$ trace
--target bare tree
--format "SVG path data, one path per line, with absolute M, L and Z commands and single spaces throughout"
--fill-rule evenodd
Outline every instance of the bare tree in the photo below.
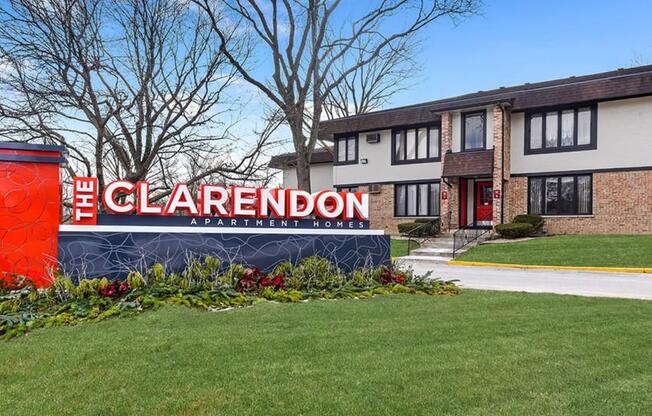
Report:
M 235 34 L 222 26 L 222 34 L 232 46 L 228 59 L 219 47 L 219 40 L 211 27 L 223 20 L 217 13 L 210 20 L 191 3 L 183 0 L 9 0 L 0 6 L 0 136 L 14 140 L 62 144 L 69 150 L 69 175 L 97 175 L 101 190 L 110 179 L 126 179 L 133 182 L 156 179 L 162 184 L 154 200 L 166 196 L 173 181 L 182 180 L 191 184 L 213 175 L 234 179 L 252 176 L 260 167 L 260 154 L 266 142 L 262 138 L 246 147 L 229 134 L 230 124 L 223 122 L 239 104 L 227 91 L 239 76 L 230 62 L 231 58 L 242 62 L 246 58 L 237 47 Z
M 205 11 L 221 41 L 220 48 L 242 77 L 257 88 L 275 105 L 282 110 L 291 134 L 297 158 L 297 177 L 299 188 L 310 190 L 310 160 L 319 136 L 319 125 L 327 98 L 333 90 L 356 70 L 380 59 L 390 50 L 399 46 L 403 40 L 435 21 L 444 17 L 457 18 L 476 12 L 478 0 L 379 0 L 375 2 L 358 2 L 369 6 L 367 10 L 353 17 L 351 12 L 343 7 L 341 0 L 309 0 L 305 2 L 290 0 L 273 1 L 263 4 L 253 0 L 193 0 Z M 237 26 L 253 36 L 254 42 L 248 45 L 251 52 L 258 52 L 271 69 L 267 74 L 259 68 L 252 68 L 240 59 L 236 52 L 242 48 L 242 42 L 232 42 L 228 27 Z M 234 22 L 226 27 L 221 20 L 222 11 Z
M 330 73 L 325 74 L 326 83 L 333 86 L 324 98 L 324 114 L 328 120 L 362 114 L 382 108 L 397 93 L 406 89 L 415 82 L 422 69 L 416 58 L 419 49 L 418 40 L 415 36 L 407 36 L 398 42 L 396 46 L 380 53 L 378 58 L 358 67 L 352 72 L 348 71 L 351 63 L 343 61 L 338 62 Z M 365 56 L 364 48 L 365 40 L 359 40 L 350 57 L 355 62 L 361 61 Z M 336 81 L 346 73 L 341 82 Z

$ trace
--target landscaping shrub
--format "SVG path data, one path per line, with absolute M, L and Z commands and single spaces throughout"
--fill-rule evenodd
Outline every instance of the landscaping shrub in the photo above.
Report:
M 415 231 L 419 229 L 422 225 L 414 222 L 409 222 L 405 223 L 399 223 L 397 226 L 399 233 L 405 235 L 411 234 L 416 236 Z
M 407 235 L 409 234 L 415 237 L 425 237 L 436 236 L 440 231 L 440 224 L 439 219 L 418 219 L 413 222 L 402 223 L 398 224 L 398 229 L 400 234 Z
M 542 216 L 538 215 L 528 214 L 517 215 L 513 220 L 513 223 L 524 223 L 531 224 L 533 228 L 531 232 L 537 232 L 541 230 L 544 224 L 544 220 Z
M 434 219 L 416 219 L 414 222 L 418 224 L 428 224 L 429 228 L 426 230 L 427 236 L 434 236 L 439 234 L 440 232 L 440 221 L 439 217 Z
M 500 224 L 496 226 L 496 231 L 502 236 L 506 238 L 519 238 L 526 237 L 532 233 L 533 229 L 532 225 L 528 223 L 509 223 L 505 224 Z
M 220 273 L 221 261 L 207 256 L 204 260 L 193 259 L 182 273 L 166 273 L 164 265 L 156 264 L 143 273 L 132 271 L 124 278 L 111 281 L 105 278 L 82 279 L 76 286 L 68 276 L 58 276 L 53 287 L 37 290 L 28 279 L 17 277 L 0 286 L 0 338 L 11 338 L 37 328 L 101 321 L 112 316 L 127 316 L 168 304 L 196 307 L 211 311 L 234 307 L 252 305 L 261 300 L 281 302 L 295 302 L 311 299 L 362 298 L 393 293 L 418 293 L 431 295 L 458 294 L 458 288 L 451 282 L 414 276 L 412 272 L 384 266 L 358 269 L 350 273 L 344 273 L 337 265 L 319 257 L 304 258 L 296 264 L 288 262 L 281 263 L 269 274 L 262 273 L 259 269 L 233 264 Z

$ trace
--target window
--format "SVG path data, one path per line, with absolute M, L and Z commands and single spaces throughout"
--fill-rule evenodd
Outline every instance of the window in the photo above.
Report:
M 529 179 L 528 212 L 531 214 L 546 215 L 590 215 L 592 212 L 592 175 L 565 175 L 563 176 L 537 177 L 532 177 Z
M 430 217 L 439 216 L 439 199 L 440 183 L 413 183 L 411 184 L 395 184 L 395 207 L 394 211 L 396 217 Z
M 355 135 L 349 135 L 335 138 L 335 152 L 337 156 L 336 160 L 336 164 L 356 164 L 358 159 L 358 138 L 357 134 Z
M 436 161 L 440 160 L 440 130 L 439 126 L 425 126 L 419 127 L 392 130 L 392 145 L 393 149 L 392 158 L 392 164 L 402 164 L 426 162 Z
M 338 187 L 336 188 L 338 192 L 358 192 L 358 189 L 360 189 L 356 186 L 352 186 L 348 187 Z
M 468 112 L 462 114 L 462 147 L 463 151 L 482 150 L 486 148 L 486 127 L 485 123 L 486 113 L 483 109 L 483 111 Z
M 526 113 L 525 136 L 525 154 L 561 152 L 593 149 L 597 148 L 597 109 L 596 104 L 573 107 L 569 107 L 541 112 Z

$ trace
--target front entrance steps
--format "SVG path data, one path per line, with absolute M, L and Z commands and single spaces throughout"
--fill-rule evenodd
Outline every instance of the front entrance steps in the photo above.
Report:
M 432 263 L 445 264 L 453 258 L 453 233 L 446 233 L 434 238 L 426 241 L 422 243 L 420 248 L 412 250 L 409 256 L 400 257 L 400 261 L 415 262 L 427 262 Z M 460 253 L 465 250 L 461 250 L 457 252 Z

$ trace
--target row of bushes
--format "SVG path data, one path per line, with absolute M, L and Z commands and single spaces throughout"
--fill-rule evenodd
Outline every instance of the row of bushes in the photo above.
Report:
M 515 217 L 512 223 L 502 224 L 496 226 L 496 230 L 503 238 L 521 238 L 533 235 L 541 231 L 544 224 L 544 219 L 538 215 L 523 214 Z
M 540 232 L 544 224 L 544 218 L 538 215 L 523 214 L 515 217 L 512 223 L 502 224 L 496 226 L 496 230 L 503 238 L 520 238 L 530 236 Z M 440 234 L 440 219 L 418 219 L 412 222 L 398 224 L 398 229 L 400 234 L 415 237 L 431 237 Z
M 437 217 L 437 219 L 417 219 L 412 222 L 398 224 L 398 230 L 400 234 L 405 235 L 409 235 L 415 237 L 432 237 L 438 235 L 440 232 L 440 221 Z
M 351 273 L 344 273 L 334 264 L 320 257 L 308 257 L 294 264 L 288 262 L 280 264 L 269 274 L 262 273 L 259 269 L 233 264 L 222 272 L 220 260 L 210 257 L 200 260 L 193 260 L 182 273 L 167 273 L 163 265 L 156 264 L 144 273 L 133 271 L 123 279 L 111 281 L 105 278 L 85 279 L 76 284 L 67 276 L 59 276 L 51 288 L 38 290 L 27 280 L 18 277 L 0 287 L 0 338 L 11 338 L 36 328 L 100 321 L 110 317 L 131 315 L 166 304 L 184 305 L 213 311 L 227 308 L 251 305 L 259 301 L 296 302 L 309 299 L 362 298 L 391 293 L 416 293 L 432 295 L 457 294 L 458 290 L 454 283 L 431 278 L 427 276 L 417 277 L 410 271 L 399 270 L 395 266 L 357 269 Z

